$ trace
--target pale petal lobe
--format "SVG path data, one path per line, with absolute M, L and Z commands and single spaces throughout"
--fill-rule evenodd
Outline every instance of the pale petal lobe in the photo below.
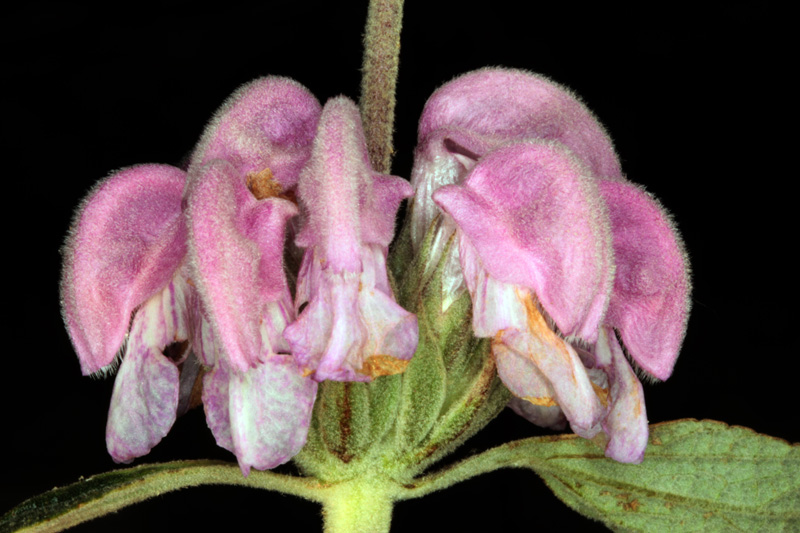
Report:
M 243 473 L 247 475 L 251 467 L 260 470 L 272 468 L 287 461 L 299 451 L 305 443 L 317 386 L 316 382 L 303 377 L 290 355 L 276 355 L 244 372 L 219 367 L 205 377 L 204 402 L 208 423 L 219 445 L 233 452 L 237 457 Z
M 596 353 L 599 365 L 608 374 L 609 384 L 610 409 L 603 422 L 603 428 L 609 439 L 606 449 L 607 456 L 618 461 L 628 463 L 641 463 L 644 457 L 649 431 L 642 385 L 627 361 L 612 330 L 605 327 L 599 337 Z
M 184 347 L 188 345 L 191 317 L 186 295 L 189 289 L 180 271 L 171 282 L 159 293 L 149 299 L 136 313 L 127 343 L 125 355 L 115 380 L 106 433 L 107 446 L 110 454 L 117 462 L 129 462 L 136 457 L 144 455 L 168 433 L 176 418 L 180 389 L 178 364 L 186 359 L 189 350 L 171 352 L 172 358 L 168 358 L 164 353 L 167 346 L 174 343 L 178 346 Z

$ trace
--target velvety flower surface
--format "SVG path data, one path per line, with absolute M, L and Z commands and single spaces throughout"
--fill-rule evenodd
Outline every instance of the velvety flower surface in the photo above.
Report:
M 282 254 L 286 220 L 297 213 L 297 206 L 286 200 L 278 198 L 255 199 L 247 187 L 245 178 L 227 161 L 213 160 L 197 170 L 187 191 L 188 216 L 191 239 L 190 256 L 214 340 L 207 345 L 214 348 L 199 352 L 204 364 L 213 369 L 203 377 L 203 400 L 209 425 L 219 445 L 235 453 L 245 474 L 250 466 L 260 469 L 271 468 L 291 458 L 304 444 L 316 391 L 316 383 L 302 376 L 301 369 L 287 352 L 287 346 L 281 335 L 285 327 L 294 317 L 289 290 L 283 269 Z M 221 327 L 220 315 L 227 319 Z
M 295 204 L 282 196 L 296 185 L 300 170 L 309 158 L 321 108 L 315 98 L 296 82 L 283 78 L 266 78 L 250 84 L 237 91 L 212 120 L 192 158 L 185 197 L 189 236 L 189 260 L 201 300 L 203 326 L 208 342 L 203 342 L 199 355 L 210 371 L 203 376 L 203 398 L 208 424 L 219 445 L 235 453 L 245 475 L 251 467 L 265 470 L 287 461 L 304 446 L 317 387 L 315 382 L 303 376 L 282 335 L 285 328 L 295 317 L 283 261 L 285 226 L 299 212 Z
M 108 417 L 107 446 L 114 460 L 126 462 L 145 454 L 165 436 L 179 415 L 202 399 L 208 424 L 218 444 L 236 454 L 242 471 L 272 468 L 296 455 L 305 443 L 319 381 L 364 381 L 404 371 L 418 346 L 417 318 L 396 303 L 386 265 L 397 209 L 412 194 L 411 246 L 418 253 L 425 233 L 433 236 L 424 268 L 441 263 L 442 311 L 467 290 L 471 296 L 473 334 L 490 339 L 498 374 L 515 397 L 510 407 L 541 426 L 560 428 L 568 423 L 576 433 L 604 445 L 608 456 L 623 462 L 641 462 L 649 433 L 642 386 L 631 365 L 658 379 L 668 378 L 674 366 L 688 319 L 690 286 L 687 259 L 671 218 L 654 198 L 623 177 L 610 138 L 588 109 L 572 93 L 542 77 L 515 70 L 485 69 L 462 76 L 436 91 L 423 110 L 411 183 L 371 170 L 358 108 L 345 97 L 333 98 L 324 107 L 296 81 L 274 77 L 259 79 L 239 89 L 215 115 L 194 152 L 187 171 L 163 165 L 142 165 L 119 171 L 97 185 L 80 207 L 66 243 L 61 287 L 64 317 L 84 374 L 111 371 L 120 360 Z M 297 275 L 291 285 L 286 271 Z
M 169 432 L 178 414 L 186 410 L 197 374 L 198 366 L 193 353 L 188 350 L 191 332 L 196 315 L 192 308 L 195 298 L 186 276 L 185 268 L 180 268 L 164 289 L 146 301 L 135 314 L 128 337 L 124 356 L 115 380 L 107 424 L 106 436 L 108 451 L 116 461 L 126 462 L 145 454 Z
M 565 89 L 541 77 L 515 70 L 485 69 L 459 77 L 434 93 L 423 112 L 412 182 L 415 188 L 412 239 L 416 246 L 442 208 L 451 221 L 438 225 L 446 232 L 457 232 L 461 274 L 473 300 L 473 325 L 476 336 L 491 337 L 499 375 L 517 398 L 510 406 L 534 422 L 549 427 L 564 427 L 564 416 L 578 434 L 595 439 L 602 430 L 608 456 L 626 462 L 641 462 L 647 438 L 647 422 L 641 386 L 616 339 L 618 332 L 634 361 L 643 369 L 662 380 L 670 375 L 682 340 L 688 313 L 689 284 L 687 262 L 678 236 L 667 215 L 650 196 L 623 178 L 609 137 L 583 104 Z M 459 282 L 450 279 L 449 290 L 456 291 Z
M 537 139 L 559 141 L 587 166 L 593 175 L 609 178 L 621 178 L 620 166 L 609 137 L 589 109 L 570 91 L 542 76 L 512 69 L 487 68 L 462 75 L 435 91 L 426 104 L 420 120 L 415 161 L 411 180 L 415 190 L 412 233 L 415 243 L 419 242 L 438 211 L 432 200 L 432 192 L 442 186 L 460 182 L 479 158 L 498 146 L 513 140 Z
M 609 211 L 616 265 L 614 287 L 597 341 L 594 345 L 577 349 L 597 390 L 603 391 L 600 399 L 606 403 L 607 411 L 600 425 L 588 431 L 572 426 L 579 433 L 592 439 L 602 427 L 607 437 L 607 456 L 623 462 L 641 462 L 647 442 L 648 426 L 642 386 L 625 357 L 617 336 L 618 332 L 634 362 L 646 373 L 658 379 L 666 379 L 671 373 L 678 354 L 688 318 L 690 283 L 686 256 L 681 242 L 669 217 L 655 199 L 638 186 L 624 181 L 600 180 L 598 185 Z M 512 408 L 535 423 L 548 427 L 561 428 L 564 420 L 559 410 L 526 402 L 512 401 Z
M 670 217 L 658 201 L 640 187 L 627 181 L 599 180 L 599 188 L 608 209 L 613 238 L 616 272 L 613 291 L 604 323 L 618 331 L 627 350 L 639 367 L 659 380 L 666 380 L 671 374 L 681 346 L 689 316 L 691 287 L 688 262 L 683 243 Z
M 84 374 L 94 373 L 111 364 L 125 339 L 133 311 L 146 300 L 164 288 L 173 277 L 186 252 L 186 229 L 181 214 L 181 198 L 185 180 L 185 171 L 164 165 L 142 165 L 117 172 L 99 183 L 84 200 L 72 225 L 64 251 L 64 264 L 61 287 L 62 307 L 66 325 L 76 350 Z
M 309 158 L 321 108 L 315 98 L 296 82 L 282 78 L 264 78 L 239 89 L 214 117 L 194 155 L 188 172 L 162 165 L 145 165 L 118 172 L 97 186 L 80 207 L 65 248 L 62 296 L 65 321 L 85 374 L 110 367 L 120 349 L 123 355 L 112 398 L 107 433 L 108 450 L 115 460 L 125 462 L 145 454 L 168 432 L 178 414 L 193 403 L 201 384 L 208 424 L 219 444 L 235 453 L 245 475 L 251 467 L 268 469 L 291 458 L 304 445 L 317 384 L 303 375 L 281 334 L 295 315 L 283 264 L 284 230 L 288 219 L 298 213 L 295 203 L 281 197 L 296 185 L 299 173 Z
M 181 380 L 192 382 L 196 374 L 191 363 L 185 364 L 189 354 L 187 349 L 194 319 L 192 308 L 194 294 L 187 281 L 185 261 L 186 247 L 186 228 L 181 211 L 181 198 L 186 172 L 165 165 L 142 165 L 117 172 L 98 184 L 81 206 L 67 241 L 61 289 L 64 317 L 84 374 L 107 371 L 113 367 L 118 352 L 124 352 L 112 397 L 106 435 L 108 449 L 115 461 L 126 462 L 147 453 L 170 429 L 176 417 L 182 388 L 186 404 L 192 386 L 181 387 Z
M 298 318 L 284 333 L 295 357 L 316 380 L 368 381 L 377 376 L 402 372 L 415 352 L 417 344 L 417 321 L 414 315 L 406 311 L 395 302 L 386 272 L 387 249 L 393 235 L 395 215 L 401 201 L 412 194 L 410 183 L 400 178 L 376 173 L 371 169 L 358 109 L 352 101 L 340 96 L 329 101 L 323 109 L 311 159 L 301 173 L 298 196 L 304 209 L 304 224 L 296 243 L 306 250 L 300 270 L 295 304 L 298 310 L 305 305 Z
M 541 309 L 545 310 L 561 331 L 568 335 L 589 340 L 596 335 L 607 301 L 612 272 L 611 247 L 599 193 L 587 170 L 562 146 L 551 142 L 529 141 L 510 144 L 494 150 L 479 160 L 461 184 L 442 187 L 434 193 L 433 200 L 458 224 L 459 254 L 465 280 L 473 300 L 473 328 L 478 337 L 494 337 L 494 352 L 500 376 L 517 396 L 545 405 L 558 403 L 574 426 L 589 429 L 596 424 L 601 414 L 601 405 L 580 359 L 571 346 L 552 331 Z

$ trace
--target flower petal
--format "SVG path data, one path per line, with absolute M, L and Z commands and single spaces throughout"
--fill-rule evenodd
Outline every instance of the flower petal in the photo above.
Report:
M 279 198 L 255 199 L 247 188 L 244 179 L 234 167 L 225 161 L 216 160 L 201 168 L 191 176 L 187 190 L 188 216 L 190 236 L 190 258 L 196 283 L 202 297 L 207 315 L 212 323 L 216 338 L 230 362 L 243 371 L 255 364 L 262 353 L 260 327 L 268 302 L 281 302 L 287 310 L 292 307 L 282 263 L 285 222 L 297 213 L 296 205 Z
M 85 375 L 110 365 L 123 343 L 133 310 L 167 284 L 185 255 L 186 249 L 186 230 L 181 214 L 181 198 L 186 174 L 179 169 L 163 165 L 141 165 L 117 172 L 100 182 L 89 194 L 78 209 L 65 246 L 61 290 L 63 316 Z
M 411 178 L 414 195 L 411 205 L 411 240 L 417 252 L 434 218 L 441 212 L 432 199 L 433 192 L 444 185 L 460 184 L 481 156 L 490 151 L 498 142 L 460 128 L 440 128 L 425 137 L 416 148 Z
M 561 408 L 557 406 L 542 406 L 533 404 L 530 402 L 514 396 L 509 402 L 508 406 L 519 415 L 538 426 L 555 430 L 563 430 L 566 426 L 566 419 Z
M 525 306 L 519 297 L 519 289 L 515 285 L 498 280 L 488 273 L 471 241 L 462 235 L 459 241 L 459 257 L 461 261 L 463 277 L 471 296 L 472 302 L 472 324 L 474 334 L 478 337 L 486 338 L 495 336 L 498 332 L 508 329 L 523 331 L 527 329 L 526 311 Z
M 219 343 L 215 336 L 210 322 L 205 313 L 199 297 L 194 299 L 194 311 L 197 318 L 197 322 L 192 332 L 192 349 L 199 361 L 203 365 L 207 367 L 214 367 L 219 359 Z
M 116 378 L 107 425 L 106 434 L 107 448 L 115 462 L 128 463 L 137 457 L 147 454 L 169 431 L 176 419 L 179 389 L 179 373 L 177 367 L 156 348 L 145 345 L 138 345 L 127 353 L 120 367 L 119 373 Z
M 319 102 L 306 88 L 291 79 L 279 77 L 265 77 L 251 82 L 238 89 L 219 109 L 207 127 L 192 157 L 190 172 L 215 159 L 224 159 L 236 168 L 242 176 L 256 175 L 269 168 L 270 174 L 284 191 L 295 186 L 301 169 L 309 157 L 321 109 Z
M 473 168 L 462 185 L 444 186 L 434 193 L 434 201 L 455 220 L 461 231 L 475 249 L 482 265 L 492 277 L 505 283 L 532 289 L 547 312 L 566 336 L 574 335 L 590 342 L 594 341 L 607 304 L 613 277 L 613 262 L 607 217 L 595 183 L 586 169 L 560 144 L 539 141 L 510 144 L 489 153 Z M 469 269 L 462 247 L 461 267 L 466 273 Z
M 361 371 L 373 377 L 395 374 L 403 371 L 415 353 L 418 341 L 418 326 L 416 316 L 399 306 L 392 296 L 386 277 L 385 250 L 381 250 L 377 245 L 371 245 L 362 257 L 363 270 L 358 298 L 359 310 L 367 328 L 367 343 L 365 351 L 368 356 Z
M 600 191 L 607 205 L 612 229 L 616 268 L 614 287 L 605 322 L 619 331 L 624 344 L 633 358 L 645 371 L 662 380 L 670 376 L 680 349 L 689 315 L 691 287 L 688 260 L 681 239 L 670 217 L 659 203 L 641 188 L 630 183 L 604 180 L 599 182 Z
M 649 432 L 642 385 L 628 363 L 612 330 L 604 327 L 598 339 L 596 352 L 599 365 L 605 370 L 609 377 L 610 387 L 610 410 L 603 423 L 603 428 L 609 438 L 606 450 L 607 456 L 618 461 L 628 463 L 641 463 L 644 457 Z
M 516 397 L 531 405 L 542 407 L 557 407 L 556 394 L 549 382 L 538 369 L 533 359 L 513 351 L 502 342 L 494 342 L 492 348 L 492 354 L 496 361 L 498 375 L 512 394 Z
M 575 431 L 588 431 L 596 425 L 603 413 L 602 407 L 582 362 L 570 344 L 559 338 L 549 327 L 534 303 L 532 294 L 520 291 L 518 298 L 525 308 L 527 328 L 523 330 L 513 328 L 504 330 L 496 335 L 492 345 L 502 344 L 518 356 L 529 360 L 549 383 L 555 394 L 555 402 L 562 410 Z M 539 377 L 528 374 L 525 379 L 515 378 L 517 383 L 529 383 L 533 388 L 523 390 L 523 398 L 537 404 L 551 405 L 552 398 L 541 398 L 537 396 L 543 391 Z M 516 369 L 525 369 L 517 364 Z
M 418 336 L 416 317 L 399 306 L 384 290 L 388 288 L 383 253 L 378 246 L 367 247 L 363 256 L 364 271 L 359 275 L 348 273 L 336 273 L 324 268 L 309 253 L 300 274 L 298 289 L 298 303 L 302 305 L 308 297 L 308 305 L 293 324 L 286 328 L 284 335 L 299 364 L 310 371 L 317 381 L 328 379 L 342 381 L 369 381 L 374 377 L 402 372 L 415 352 Z
M 299 452 L 305 443 L 317 386 L 316 382 L 302 377 L 292 357 L 288 355 L 275 355 L 245 372 L 226 368 L 222 364 L 204 378 L 204 402 L 209 425 L 219 445 L 234 452 L 246 477 L 251 467 L 261 470 L 272 468 L 287 461 Z
M 467 284 L 473 303 L 473 329 L 478 337 L 492 337 L 492 354 L 497 364 L 498 375 L 509 390 L 516 396 L 536 405 L 550 407 L 558 405 L 572 425 L 579 430 L 588 430 L 596 425 L 602 413 L 602 409 L 582 361 L 572 347 L 554 332 L 538 309 L 533 293 L 529 290 L 496 280 L 480 266 L 480 262 L 467 239 L 462 239 L 460 250 Z
M 374 173 L 371 169 L 358 108 L 348 98 L 338 97 L 326 103 L 320 122 L 311 160 L 302 173 L 299 186 L 299 198 L 307 214 L 304 226 L 296 242 L 303 248 L 317 247 L 320 260 L 336 272 L 357 272 L 361 270 L 359 258 L 361 244 L 379 244 L 386 248 L 393 237 L 395 215 L 401 201 L 413 193 L 410 184 L 401 178 Z
M 216 441 L 217 445 L 236 454 L 231 431 L 229 403 L 229 389 L 230 373 L 234 370 L 229 370 L 225 364 L 219 364 L 210 372 L 203 376 L 203 382 L 202 399 L 206 416 L 206 422 Z
M 394 302 L 386 273 L 386 249 L 392 237 L 395 215 L 401 200 L 411 194 L 410 184 L 399 178 L 377 174 L 371 171 L 358 109 L 351 100 L 341 97 L 329 101 L 323 110 L 311 160 L 302 173 L 297 195 L 304 208 L 304 226 L 295 242 L 306 250 L 298 278 L 295 308 L 308 304 L 297 319 L 283 334 L 298 362 L 318 381 L 323 379 L 369 381 L 373 376 L 402 372 L 415 350 L 417 342 L 417 319 Z
M 188 343 L 190 332 L 190 312 L 188 296 L 189 287 L 179 273 L 162 292 L 149 299 L 137 312 L 132 325 L 125 356 L 115 381 L 106 432 L 107 448 L 116 462 L 129 462 L 134 458 L 147 454 L 168 432 L 175 421 L 179 398 L 179 372 L 177 363 L 183 362 L 188 354 Z M 165 348 L 174 342 L 180 349 L 169 353 L 171 358 L 165 355 Z
M 544 139 L 557 141 L 569 148 L 589 169 L 594 176 L 621 179 L 620 166 L 609 137 L 592 113 L 572 92 L 540 75 L 512 69 L 486 68 L 462 75 L 441 87 L 431 96 L 426 104 L 420 121 L 418 139 L 422 141 L 433 132 L 443 127 L 460 127 L 470 132 L 501 140 Z

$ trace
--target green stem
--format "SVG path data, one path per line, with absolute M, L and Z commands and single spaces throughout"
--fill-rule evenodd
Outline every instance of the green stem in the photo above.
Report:
M 389 531 L 391 522 L 394 494 L 391 485 L 378 479 L 358 478 L 329 487 L 325 492 L 323 504 L 324 529 L 325 533 L 380 533 Z
M 393 152 L 393 136 L 395 101 L 395 91 L 399 64 L 400 34 L 402 23 L 403 0 L 370 0 L 366 27 L 360 104 L 370 159 L 374 170 L 383 173 L 390 173 Z

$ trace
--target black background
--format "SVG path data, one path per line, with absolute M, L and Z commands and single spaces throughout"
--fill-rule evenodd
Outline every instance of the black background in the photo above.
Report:
M 795 442 L 800 441 L 797 408 L 796 249 L 796 134 L 783 131 L 795 121 L 794 88 L 784 78 L 792 57 L 780 23 L 787 15 L 744 5 L 702 11 L 652 7 L 645 11 L 563 8 L 519 10 L 516 2 L 495 1 L 471 9 L 467 3 L 408 2 L 404 24 L 397 106 L 395 175 L 410 175 L 417 118 L 430 92 L 459 73 L 489 65 L 517 67 L 542 73 L 576 91 L 610 131 L 629 179 L 644 184 L 673 213 L 686 241 L 694 274 L 693 312 L 687 337 L 673 377 L 663 384 L 644 386 L 651 423 L 688 417 L 717 419 Z M 61 321 L 58 299 L 61 245 L 74 208 L 94 182 L 114 169 L 141 162 L 182 163 L 217 106 L 239 85 L 264 74 L 286 75 L 306 85 L 322 102 L 337 94 L 358 98 L 365 5 L 360 2 L 306 4 L 274 1 L 247 6 L 228 1 L 210 8 L 187 2 L 132 8 L 90 8 L 70 3 L 34 2 L 6 13 L 1 37 L 4 61 L 3 142 L 5 266 L 3 355 L 0 513 L 38 492 L 116 467 L 105 450 L 103 429 L 113 381 L 83 378 Z M 392 531 L 537 529 L 551 525 L 604 529 L 567 509 L 531 471 L 503 471 L 482 476 L 420 500 L 398 504 Z M 75 531 L 129 531 L 254 526 L 262 530 L 320 531 L 321 523 L 317 505 L 278 494 L 231 488 L 198 488 L 175 493 L 78 527 Z M 215 444 L 199 409 L 178 420 L 171 433 L 140 463 L 189 458 L 234 458 Z M 459 456 L 516 438 L 546 433 L 507 412 L 465 445 Z

